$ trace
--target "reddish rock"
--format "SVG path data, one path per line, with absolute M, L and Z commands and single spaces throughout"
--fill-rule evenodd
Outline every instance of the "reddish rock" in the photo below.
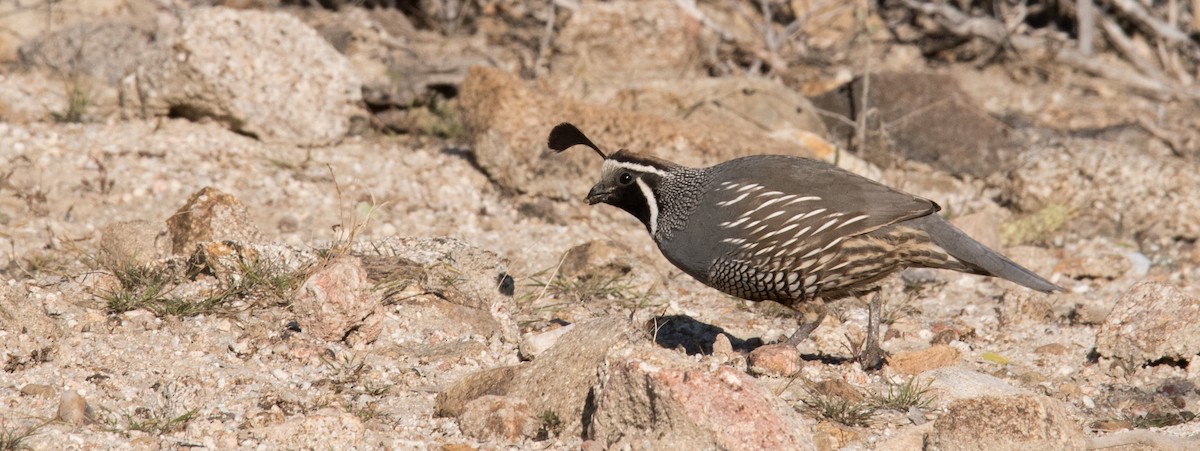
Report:
M 919 374 L 929 370 L 954 365 L 960 360 L 960 352 L 956 349 L 945 344 L 938 344 L 922 350 L 898 353 L 888 358 L 886 366 L 899 373 L 913 375 Z
M 197 243 L 228 240 L 246 243 L 257 241 L 260 235 L 257 229 L 250 220 L 245 205 L 232 196 L 211 187 L 206 187 L 191 195 L 186 203 L 167 220 L 168 227 L 172 243 L 171 252 L 177 255 L 189 255 L 195 250 Z
M 303 331 L 324 340 L 337 341 L 351 339 L 365 343 L 377 338 L 381 330 L 380 320 L 382 305 L 378 295 L 370 290 L 372 286 L 367 279 L 367 274 L 359 259 L 354 257 L 338 257 L 316 271 L 302 284 L 292 304 L 292 308 Z
M 780 344 L 761 346 L 748 353 L 748 364 L 750 372 L 754 374 L 782 377 L 790 376 L 801 370 L 803 363 L 799 351 L 793 346 L 784 343 Z
M 755 378 L 726 366 L 711 367 L 695 362 L 676 352 L 659 348 L 644 347 L 630 350 L 622 356 L 614 356 L 600 371 L 600 381 L 595 390 L 595 410 L 591 418 L 584 438 L 598 441 L 611 449 L 680 449 L 779 450 L 814 449 L 811 428 L 794 410 L 781 404 L 776 396 L 757 384 Z
M 1020 396 L 996 397 L 989 396 L 955 401 L 948 405 L 945 412 L 935 421 L 925 449 L 932 450 L 995 450 L 999 451 L 1058 450 L 1077 450 L 1086 449 L 1086 441 L 1080 427 L 1061 403 L 1049 397 L 1038 395 L 1022 395 Z
M 534 437 L 538 430 L 539 424 L 528 403 L 521 399 L 503 396 L 487 395 L 468 402 L 459 418 L 459 427 L 467 435 L 482 441 L 499 440 L 507 442 L 514 442 Z
M 57 419 L 73 425 L 82 425 L 94 422 L 94 413 L 92 408 L 83 397 L 76 390 L 67 390 L 62 393 L 57 413 Z

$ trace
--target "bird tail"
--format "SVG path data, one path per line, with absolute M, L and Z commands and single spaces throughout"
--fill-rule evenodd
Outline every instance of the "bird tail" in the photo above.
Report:
M 932 241 L 946 251 L 950 255 L 983 274 L 1002 278 L 1032 289 L 1043 292 L 1063 291 L 1062 287 L 1056 285 L 970 237 L 936 214 L 932 214 L 907 221 L 912 225 L 926 232 Z

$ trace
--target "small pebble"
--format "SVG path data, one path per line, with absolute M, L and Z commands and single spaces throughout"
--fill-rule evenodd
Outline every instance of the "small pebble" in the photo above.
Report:
M 750 352 L 748 356 L 748 363 L 751 374 L 784 377 L 792 375 L 801 369 L 803 363 L 799 351 L 794 347 L 783 344 L 762 346 Z
M 1131 265 L 1131 274 L 1135 277 L 1143 277 L 1148 273 L 1151 265 L 1151 260 L 1145 255 L 1139 252 L 1130 252 L 1124 255 L 1129 261 Z
M 1081 400 L 1086 408 L 1091 409 L 1095 409 L 1096 405 L 1093 399 L 1088 396 L 1082 396 Z
M 20 390 L 20 394 L 27 396 L 35 396 L 43 398 L 53 398 L 57 393 L 57 388 L 43 384 L 25 384 Z

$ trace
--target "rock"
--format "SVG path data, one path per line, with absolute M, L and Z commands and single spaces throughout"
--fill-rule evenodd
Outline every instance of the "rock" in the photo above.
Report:
M 819 107 L 857 122 L 854 112 L 871 110 L 875 112 L 868 120 L 868 145 L 861 146 L 863 159 L 882 167 L 894 166 L 898 158 L 926 163 L 936 169 L 954 174 L 966 174 L 981 177 L 1010 168 L 1022 142 L 1011 135 L 1008 125 L 984 113 L 960 87 L 951 75 L 919 73 L 880 72 L 871 75 L 866 105 L 862 105 L 864 85 L 862 76 L 841 89 L 814 98 L 813 102 Z M 833 136 L 850 137 L 856 135 L 845 122 L 826 117 L 825 122 Z M 845 147 L 849 142 L 839 143 Z
M 644 293 L 664 284 L 663 277 L 655 267 L 637 258 L 635 253 L 626 246 L 611 240 L 595 240 L 571 248 L 564 254 L 559 271 L 559 277 L 583 283 L 590 281 L 608 281 L 629 286 L 633 292 Z
M 65 76 L 89 76 L 115 87 L 121 79 L 136 69 L 139 57 L 149 49 L 154 39 L 153 30 L 144 24 L 119 20 L 83 23 L 42 35 L 23 44 L 19 50 L 20 62 L 30 67 L 44 67 Z
M 814 449 L 810 425 L 792 409 L 779 403 L 778 398 L 746 374 L 723 365 L 711 366 L 696 362 L 677 352 L 655 347 L 639 347 L 611 357 L 601 369 L 600 381 L 595 390 L 595 410 L 591 413 L 585 438 L 598 441 L 609 449 L 637 448 L 642 449 Z
M 459 418 L 459 426 L 464 434 L 482 441 L 499 441 L 511 443 L 536 436 L 540 424 L 533 414 L 528 403 L 521 399 L 491 395 L 485 395 L 468 403 Z
M 168 116 L 215 120 L 235 131 L 269 142 L 303 146 L 323 145 L 337 141 L 349 131 L 352 118 L 366 116 L 360 104 L 362 85 L 351 64 L 312 29 L 296 18 L 285 13 L 217 8 L 203 8 L 190 11 L 184 15 L 179 29 L 144 60 L 137 72 L 134 91 L 124 95 L 134 103 L 126 106 L 132 114 L 143 117 Z
M 842 399 L 852 403 L 855 403 L 863 400 L 864 396 L 858 389 L 841 379 L 826 379 L 812 384 L 812 391 L 821 395 L 830 396 Z
M 0 61 L 12 62 L 17 58 L 20 46 L 41 36 L 84 23 L 102 21 L 106 19 L 119 19 L 134 23 L 155 23 L 156 4 L 149 0 L 57 0 L 51 5 L 22 2 L 0 2 L 0 29 L 6 31 L 0 35 Z M 84 58 L 101 58 L 102 54 L 84 56 Z M 109 58 L 120 59 L 121 55 L 107 54 Z
M 441 334 L 464 338 L 474 335 L 485 338 L 498 337 L 503 343 L 516 344 L 520 338 L 510 310 L 515 306 L 511 299 L 514 281 L 507 271 L 508 262 L 494 253 L 455 239 L 445 238 L 390 238 L 385 240 L 357 243 L 352 252 L 361 258 L 373 285 L 379 287 L 385 304 L 402 304 L 405 315 L 388 315 L 388 328 L 400 328 L 406 336 L 419 337 Z
M 1006 283 L 1005 285 L 1012 288 L 1004 292 L 1003 301 L 999 307 L 1000 318 L 1006 324 L 1021 324 L 1026 322 L 1043 323 L 1055 319 L 1055 304 L 1064 301 L 1070 297 L 1059 293 L 1047 294 Z
M 1033 350 L 1037 354 L 1045 356 L 1059 356 L 1067 354 L 1068 350 L 1067 346 L 1060 343 L 1049 343 L 1038 347 Z
M 1071 139 L 1060 144 L 1036 146 L 1022 153 L 1017 167 L 1003 183 L 1002 199 L 1025 212 L 1034 212 L 1057 204 L 1070 213 L 1064 227 L 1080 236 L 1105 236 L 1140 237 L 1139 242 L 1154 237 L 1170 237 L 1174 239 L 1195 239 L 1200 237 L 1200 172 L 1196 163 L 1152 154 L 1123 143 L 1097 140 Z
M 344 7 L 335 12 L 320 8 L 293 9 L 289 11 L 314 28 L 336 49 L 350 61 L 363 83 L 363 100 L 374 108 L 398 108 L 376 112 L 429 111 L 411 107 L 430 104 L 436 97 L 454 96 L 471 66 L 499 67 L 515 73 L 523 67 L 519 53 L 504 46 L 492 45 L 483 35 L 447 34 L 432 30 L 417 29 L 399 9 Z
M 570 331 L 564 334 L 555 345 L 529 363 L 518 367 L 505 367 L 478 372 L 456 382 L 438 395 L 436 412 L 440 415 L 459 415 L 470 401 L 483 395 L 499 395 L 516 397 L 527 401 L 535 416 L 553 415 L 562 421 L 561 435 L 577 436 L 583 428 L 582 420 L 586 400 L 597 376 L 596 370 L 610 352 L 627 347 L 632 343 L 647 340 L 628 319 L 619 317 L 602 317 L 579 323 Z
M 58 393 L 58 389 L 52 386 L 43 384 L 26 384 L 19 389 L 20 393 L 25 396 L 34 396 L 47 399 L 53 398 Z
M 612 150 L 623 148 L 669 157 L 680 165 L 703 166 L 750 154 L 779 154 L 818 157 L 832 160 L 833 155 L 818 155 L 811 149 L 800 147 L 794 143 L 768 137 L 756 131 L 727 128 L 698 128 L 689 123 L 642 113 L 632 113 L 606 107 L 588 105 L 531 90 L 514 76 L 494 69 L 472 68 L 463 84 L 458 100 L 473 155 L 482 170 L 503 189 L 514 192 L 529 193 L 560 199 L 575 198 L 587 190 L 579 180 L 593 180 L 602 162 L 592 153 L 578 151 L 550 154 L 546 147 L 546 137 L 553 126 L 564 121 L 572 121 L 601 146 Z M 544 105 L 555 105 L 551 111 Z
M 312 441 L 319 437 L 323 442 L 349 447 L 362 446 L 367 427 L 359 418 L 338 408 L 328 407 L 301 416 L 289 417 L 284 421 L 259 428 L 248 429 L 255 437 L 259 437 L 262 442 L 290 449 L 298 449 L 311 445 Z
M 570 323 L 570 325 L 554 328 L 548 331 L 543 332 L 526 336 L 521 342 L 519 346 L 520 357 L 524 360 L 532 360 L 554 345 L 565 334 L 573 329 L 575 325 Z
M 0 76 L 0 115 L 6 122 L 21 124 L 51 120 L 53 115 L 63 111 L 63 107 L 69 104 L 62 80 L 58 80 L 56 76 L 37 70 L 31 71 L 12 71 Z
M 482 370 L 468 375 L 455 382 L 446 389 L 438 393 L 435 403 L 435 415 L 445 417 L 457 417 L 462 415 L 469 403 L 481 397 L 492 395 L 502 396 L 507 393 L 524 366 L 505 366 Z
M 155 330 L 159 328 L 162 321 L 152 312 L 142 309 L 137 309 L 124 312 L 122 322 L 126 327 L 130 327 L 134 330 Z
M 246 275 L 248 268 L 262 267 L 270 264 L 271 260 L 267 257 L 261 256 L 255 247 L 244 245 L 237 241 L 204 241 L 196 245 L 195 250 L 187 260 L 193 271 L 201 270 L 214 275 L 220 280 L 227 283 L 237 283 Z
M 1185 294 L 1173 285 L 1151 281 L 1137 283 L 1119 298 L 1116 305 L 1096 331 L 1096 352 L 1103 356 L 1124 361 L 1137 366 L 1162 359 L 1190 362 L 1200 351 L 1200 324 L 1196 320 L 1200 315 L 1200 300 Z
M 887 367 L 901 374 L 916 375 L 931 370 L 958 364 L 961 356 L 958 350 L 946 344 L 938 344 L 922 350 L 898 353 L 887 358 Z
M 817 450 L 826 451 L 841 450 L 847 448 L 850 443 L 861 440 L 863 434 L 854 428 L 827 421 L 821 421 L 815 425 L 813 433 L 813 442 Z
M 937 390 L 938 402 L 944 403 L 956 400 L 976 398 L 986 396 L 1014 396 L 1032 394 L 1029 390 L 1013 386 L 1001 379 L 958 366 L 951 366 L 928 371 L 921 376 L 930 379 L 930 388 Z
M 800 354 L 796 347 L 784 343 L 779 344 L 760 346 L 749 353 L 747 357 L 748 370 L 753 374 L 780 377 L 788 377 L 794 375 L 802 368 L 803 362 Z
M 874 449 L 877 451 L 902 451 L 923 450 L 926 442 L 928 433 L 932 428 L 934 423 L 928 422 L 917 426 L 899 429 L 895 434 L 885 438 L 878 442 Z
M 0 281 L 0 331 L 11 331 L 0 342 L 0 369 L 8 373 L 34 367 L 52 359 L 57 350 L 58 343 L 69 330 L 47 312 L 45 299 L 36 295 L 24 284 L 10 284 Z
M 367 279 L 367 274 L 360 260 L 354 257 L 338 257 L 315 270 L 301 286 L 292 303 L 292 309 L 303 331 L 321 339 L 329 341 L 347 340 L 354 343 L 369 343 L 377 338 L 381 330 L 382 305 L 378 294 L 372 291 L 372 286 Z
M 170 254 L 170 245 L 166 229 L 160 224 L 156 225 L 144 220 L 137 220 L 112 223 L 101 230 L 100 246 L 98 258 L 101 265 L 115 272 L 130 268 L 141 267 L 146 267 L 156 260 Z
M 618 87 L 630 82 L 651 79 L 696 79 L 706 77 L 702 64 L 707 54 L 706 49 L 716 43 L 705 43 L 704 28 L 673 1 L 663 0 L 638 1 L 620 0 L 606 3 L 584 2 L 571 16 L 554 42 L 556 48 L 550 61 L 551 81 L 569 90 L 591 90 Z
M 1003 244 L 1000 232 L 1000 225 L 1008 216 L 1007 212 L 997 206 L 989 205 L 989 208 L 953 218 L 951 222 L 970 237 L 992 249 L 1002 249 Z
M 1085 449 L 1087 443 L 1081 429 L 1060 402 L 1039 394 L 1003 397 L 989 396 L 960 400 L 950 403 L 943 414 L 934 422 L 925 450 L 1000 450 L 1023 451 L 1032 449 L 1043 450 L 1076 450 Z
M 611 99 L 600 99 L 594 94 L 583 99 L 593 103 L 609 105 L 628 111 L 648 113 L 667 118 L 689 121 L 697 127 L 712 126 L 739 129 L 755 130 L 781 138 L 792 132 L 801 131 L 813 134 L 817 139 L 813 143 L 826 143 L 827 130 L 815 107 L 808 99 L 777 81 L 764 78 L 739 77 L 735 78 L 707 78 L 681 83 L 677 80 L 640 82 L 621 90 Z M 803 138 L 798 137 L 797 141 L 803 142 Z M 826 152 L 836 151 L 831 147 Z
M 81 395 L 76 390 L 67 390 L 62 393 L 57 413 L 57 419 L 73 425 L 82 425 L 89 424 L 95 421 L 93 409 Z
M 732 343 L 728 335 L 724 333 L 718 333 L 716 336 L 712 345 L 712 356 L 732 357 L 737 355 L 736 354 L 733 348 Z
M 250 221 L 246 207 L 234 197 L 211 187 L 206 187 L 190 195 L 187 203 L 166 220 L 171 239 L 171 252 L 177 255 L 190 255 L 199 243 L 226 240 L 247 243 L 258 241 L 260 236 L 256 226 Z
M 574 329 L 561 337 L 556 344 L 524 368 L 507 394 L 527 400 L 535 415 L 540 416 L 551 413 L 561 420 L 563 429 L 560 434 L 566 436 L 577 436 L 583 426 L 583 413 L 590 390 L 597 382 L 597 369 L 610 353 L 639 342 L 648 342 L 648 338 L 625 317 L 601 317 L 578 323 Z
M 1132 270 L 1132 264 L 1123 251 L 1118 250 L 1109 240 L 1101 238 L 1094 238 L 1076 243 L 1066 249 L 1064 258 L 1056 266 L 1055 271 L 1073 279 L 1092 279 L 1113 280 L 1124 276 Z

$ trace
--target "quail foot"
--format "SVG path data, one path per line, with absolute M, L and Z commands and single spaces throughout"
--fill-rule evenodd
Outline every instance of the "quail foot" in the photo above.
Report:
M 572 124 L 562 123 L 549 132 L 548 147 L 560 152 L 576 145 L 587 145 L 604 159 L 599 180 L 585 196 L 589 204 L 605 203 L 622 209 L 641 221 L 664 256 L 675 266 L 706 285 L 750 301 L 770 300 L 810 314 L 785 344 L 794 350 L 825 318 L 823 302 L 870 293 L 868 332 L 860 362 L 865 369 L 879 369 L 884 357 L 878 342 L 880 300 L 877 283 L 887 276 L 908 267 L 938 268 L 1001 278 L 1041 292 L 1053 292 L 1061 288 L 966 235 L 936 214 L 941 208 L 932 201 L 903 192 L 822 162 L 794 156 L 767 155 L 742 157 L 704 168 L 687 167 L 659 158 L 624 150 L 607 155 Z

